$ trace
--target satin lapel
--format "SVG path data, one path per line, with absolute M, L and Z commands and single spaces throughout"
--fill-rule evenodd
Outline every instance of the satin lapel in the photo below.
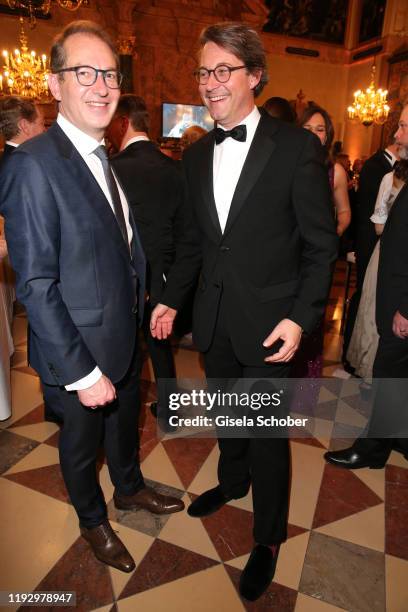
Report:
M 213 162 L 214 142 L 214 138 L 210 138 L 204 149 L 201 164 L 201 181 L 204 200 L 207 206 L 210 217 L 218 238 L 221 238 L 222 234 L 215 202 L 213 188 Z
M 115 244 L 126 258 L 128 261 L 130 258 L 130 253 L 121 233 L 114 213 L 101 188 L 92 173 L 83 159 L 71 142 L 57 124 L 53 124 L 48 131 L 52 137 L 56 142 L 62 156 L 69 160 L 69 164 L 67 167 L 67 172 L 72 174 L 76 186 L 85 194 L 87 203 L 96 211 L 98 218 Z
M 273 135 L 277 128 L 277 124 L 273 121 L 268 116 L 262 115 L 257 128 L 233 196 L 226 225 L 224 232 L 224 236 L 229 232 L 233 224 L 237 218 L 253 187 L 256 183 L 264 168 L 275 149 L 276 145 L 273 139 Z

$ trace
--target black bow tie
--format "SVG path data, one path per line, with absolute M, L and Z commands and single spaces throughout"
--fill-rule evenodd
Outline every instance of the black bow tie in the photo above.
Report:
M 215 128 L 215 140 L 217 145 L 221 143 L 228 137 L 230 137 L 236 140 L 241 142 L 245 142 L 247 134 L 246 125 L 242 124 L 235 127 L 228 131 L 224 130 L 219 127 Z

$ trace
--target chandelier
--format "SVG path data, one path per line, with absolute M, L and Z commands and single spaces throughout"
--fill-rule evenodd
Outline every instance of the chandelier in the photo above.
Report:
M 374 85 L 375 75 L 375 65 L 373 64 L 372 68 L 370 85 L 365 91 L 359 90 L 354 93 L 354 101 L 352 105 L 347 108 L 349 119 L 359 119 L 364 126 L 369 126 L 374 123 L 382 125 L 386 122 L 390 109 L 387 103 L 387 97 L 388 91 L 380 88 L 376 90 Z
M 30 27 L 34 27 L 36 22 L 35 12 L 39 12 L 46 16 L 49 13 L 51 4 L 51 0 L 7 0 L 9 7 L 13 9 L 19 10 L 23 9 L 28 11 Z M 54 0 L 60 7 L 69 11 L 76 11 L 83 5 L 84 7 L 89 5 L 89 0 Z
M 28 40 L 23 27 L 23 19 L 20 18 L 21 27 L 20 34 L 20 41 L 21 49 L 15 49 L 14 53 L 10 53 L 6 50 L 3 51 L 3 60 L 4 58 L 3 72 L 0 76 L 0 92 L 2 93 L 35 99 L 39 101 L 45 101 L 49 99 L 47 58 L 45 54 L 38 57 L 35 51 L 28 51 Z

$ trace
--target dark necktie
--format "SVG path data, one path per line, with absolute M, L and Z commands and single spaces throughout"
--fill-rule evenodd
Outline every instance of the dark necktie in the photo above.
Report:
M 121 233 L 129 249 L 129 243 L 127 229 L 120 196 L 116 182 L 112 172 L 105 145 L 99 145 L 93 152 L 101 161 L 107 184 L 111 197 L 115 214 Z
M 246 141 L 247 130 L 246 129 L 246 125 L 242 124 L 234 127 L 230 130 L 224 130 L 219 127 L 215 128 L 215 141 L 217 145 L 221 143 L 228 137 L 230 137 L 237 141 L 244 142 Z

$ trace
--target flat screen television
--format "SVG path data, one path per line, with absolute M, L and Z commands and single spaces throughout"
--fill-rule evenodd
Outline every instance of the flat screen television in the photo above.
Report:
M 186 128 L 195 125 L 199 125 L 208 131 L 212 130 L 214 126 L 214 122 L 205 106 L 190 104 L 168 103 L 162 103 L 162 137 L 171 137 L 180 138 Z

